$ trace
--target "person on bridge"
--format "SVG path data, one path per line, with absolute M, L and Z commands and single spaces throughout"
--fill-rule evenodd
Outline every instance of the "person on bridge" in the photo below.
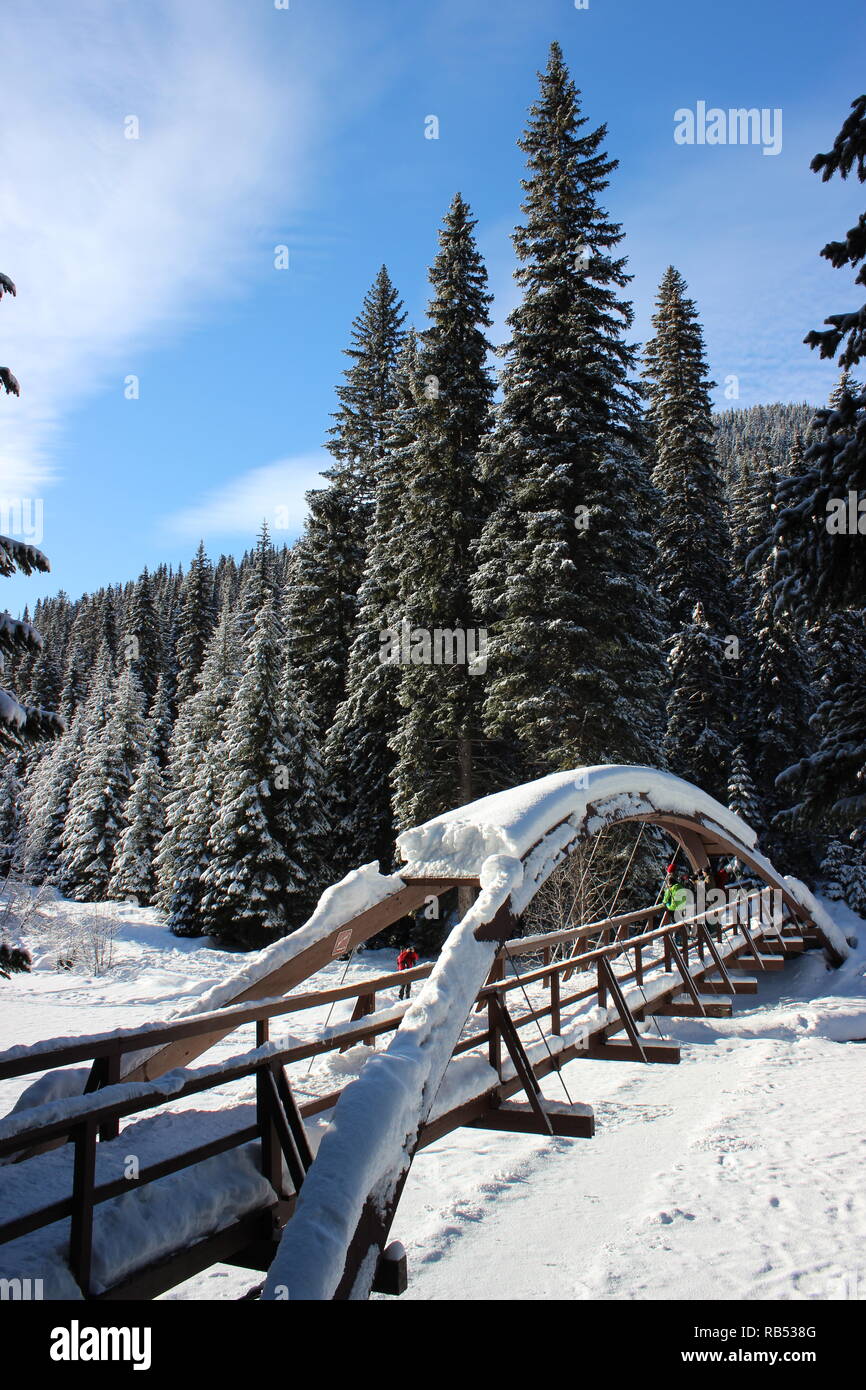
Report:
M 402 949 L 398 955 L 397 960 L 398 972 L 412 970 L 418 963 L 418 956 L 413 947 L 409 946 Z M 400 985 L 399 1000 L 408 999 L 411 994 L 411 982 L 407 981 Z

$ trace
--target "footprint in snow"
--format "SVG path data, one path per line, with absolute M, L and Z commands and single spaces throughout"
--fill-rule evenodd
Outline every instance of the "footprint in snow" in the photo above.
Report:
M 661 1224 L 668 1225 L 680 1220 L 692 1221 L 696 1219 L 695 1214 L 683 1211 L 676 1207 L 672 1212 L 664 1211 L 658 1214 L 657 1220 Z

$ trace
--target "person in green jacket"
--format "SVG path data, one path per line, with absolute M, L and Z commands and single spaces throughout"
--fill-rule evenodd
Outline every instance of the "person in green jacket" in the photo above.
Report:
M 672 919 L 677 911 L 685 907 L 688 899 L 688 872 L 683 866 L 676 871 L 672 865 L 668 868 L 662 900 L 666 913 L 662 923 L 664 925 Z M 683 949 L 686 943 L 687 932 L 683 930 L 674 934 L 674 939 L 679 947 Z

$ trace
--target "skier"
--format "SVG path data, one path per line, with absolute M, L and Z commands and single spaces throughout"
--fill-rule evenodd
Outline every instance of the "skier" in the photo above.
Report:
M 685 904 L 687 884 L 685 869 L 676 870 L 675 865 L 668 865 L 662 902 L 669 915 L 665 920 L 669 920 L 671 916 Z
M 418 956 L 413 947 L 409 946 L 402 949 L 398 955 L 397 960 L 398 971 L 407 971 L 413 969 L 418 962 Z M 411 993 L 411 981 L 406 981 L 400 986 L 399 1000 L 408 999 Z
M 684 866 L 680 866 L 678 870 L 673 862 L 667 866 L 666 881 L 662 901 L 666 910 L 660 925 L 666 925 L 674 918 L 676 913 L 686 905 L 689 881 L 688 869 Z M 674 940 L 681 949 L 685 948 L 687 934 L 685 930 L 674 933 Z

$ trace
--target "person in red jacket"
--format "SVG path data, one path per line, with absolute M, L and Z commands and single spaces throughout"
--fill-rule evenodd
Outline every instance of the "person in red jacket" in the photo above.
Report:
M 410 970 L 418 964 L 418 956 L 413 947 L 409 946 L 402 949 L 398 955 L 397 960 L 398 971 L 405 971 Z M 399 1000 L 408 999 L 411 993 L 411 982 L 407 981 L 400 986 Z

